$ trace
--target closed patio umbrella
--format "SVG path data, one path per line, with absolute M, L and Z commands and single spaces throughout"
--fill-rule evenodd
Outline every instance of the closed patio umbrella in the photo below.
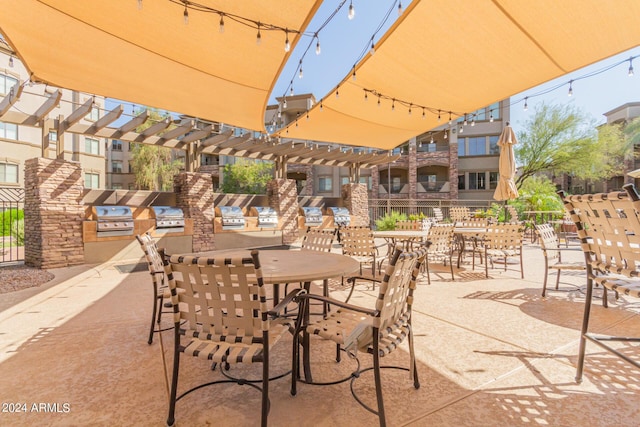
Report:
M 516 170 L 515 156 L 513 146 L 518 142 L 514 131 L 507 123 L 500 136 L 497 144 L 500 148 L 499 165 L 499 180 L 493 198 L 496 200 L 502 200 L 506 201 L 515 199 L 519 196 L 517 188 L 514 181 Z

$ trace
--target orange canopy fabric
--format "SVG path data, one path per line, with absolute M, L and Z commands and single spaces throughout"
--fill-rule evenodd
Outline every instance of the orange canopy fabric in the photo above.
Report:
M 264 113 L 271 90 L 290 53 L 285 52 L 285 31 L 266 29 L 267 24 L 291 30 L 289 37 L 292 50 L 300 36 L 293 31 L 304 31 L 322 0 L 244 0 L 240 1 L 202 0 L 195 2 L 225 12 L 225 32 L 219 32 L 220 15 L 189 9 L 188 25 L 184 23 L 184 5 L 178 1 L 160 0 L 144 0 L 140 10 L 136 0 L 0 0 L 0 30 L 36 80 L 62 87 L 118 99 L 245 128 L 259 130 L 264 128 Z M 263 22 L 260 45 L 256 44 L 257 30 L 234 22 L 232 15 Z
M 336 90 L 324 97 L 321 112 L 318 104 L 309 114 L 310 120 L 299 120 L 297 127 L 289 125 L 287 137 L 292 137 L 390 149 L 417 135 L 446 123 L 451 110 L 453 117 L 469 113 L 560 76 L 639 45 L 640 31 L 637 19 L 640 14 L 640 2 L 636 0 L 619 0 L 612 2 L 597 0 L 473 0 L 414 0 L 378 44 L 373 55 L 367 54 L 356 69 L 356 80 L 347 75 Z M 375 93 L 382 95 L 379 107 Z M 365 102 L 365 89 L 370 91 Z M 438 109 L 442 119 L 438 122 Z
M 443 124 L 450 117 L 469 113 L 537 85 L 636 46 L 640 45 L 640 0 L 599 0 L 413 0 L 386 34 L 376 44 L 375 55 L 367 54 L 356 67 L 357 79 L 346 76 L 337 89 L 325 96 L 316 94 L 322 100 L 309 113 L 309 118 L 281 133 L 282 137 L 391 149 L 414 136 Z M 144 0 L 140 11 L 135 0 L 0 0 L 0 29 L 36 79 L 58 86 L 123 100 L 250 129 L 264 131 L 264 115 L 269 94 L 288 56 L 284 49 L 283 31 L 262 31 L 262 44 L 256 45 L 256 30 L 235 24 L 228 18 L 225 33 L 218 33 L 219 14 L 191 12 L 188 26 L 183 23 L 183 5 L 177 1 Z M 240 1 L 198 0 L 209 7 L 297 31 L 307 27 L 321 0 L 246 0 Z M 292 32 L 289 36 L 293 47 L 300 37 Z M 362 7 L 377 7 L 364 1 Z M 439 110 L 443 122 L 437 120 Z

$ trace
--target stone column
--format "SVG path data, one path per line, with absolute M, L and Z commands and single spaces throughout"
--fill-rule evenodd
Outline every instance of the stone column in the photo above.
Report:
M 368 226 L 370 222 L 369 218 L 368 203 L 368 193 L 366 184 L 360 183 L 350 183 L 342 185 L 341 191 L 344 202 L 344 204 L 351 214 L 351 225 L 363 225 Z
M 82 239 L 82 223 L 85 218 L 84 206 L 82 202 L 84 186 L 80 163 L 62 160 L 42 158 L 34 158 L 25 160 L 25 264 L 44 269 L 66 267 L 84 263 L 84 247 Z
M 449 171 L 450 193 L 450 199 L 454 200 L 458 199 L 458 177 L 459 171 L 458 167 L 459 163 L 458 154 L 458 143 L 453 143 L 453 142 L 449 144 L 449 154 L 450 158 L 449 163 Z
M 213 227 L 214 213 L 214 199 L 212 175 L 206 173 L 184 172 L 174 176 L 174 190 L 176 194 L 176 202 L 177 206 L 183 209 L 185 217 L 193 219 L 194 226 L 193 245 L 193 252 L 198 252 L 215 250 Z
M 267 183 L 267 193 L 269 200 L 269 206 L 276 210 L 282 225 L 283 244 L 287 245 L 292 244 L 299 238 L 298 221 L 298 212 L 299 208 L 297 196 L 296 184 L 295 180 L 289 179 L 273 179 Z

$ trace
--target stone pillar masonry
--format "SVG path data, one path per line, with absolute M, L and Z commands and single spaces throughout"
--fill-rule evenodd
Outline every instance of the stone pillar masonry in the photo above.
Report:
M 450 163 L 449 170 L 450 192 L 450 199 L 454 200 L 458 199 L 458 174 L 459 172 L 458 167 L 459 163 L 458 154 L 458 143 L 450 143 L 449 148 Z
M 214 217 L 214 197 L 212 175 L 205 173 L 182 172 L 174 177 L 174 191 L 176 194 L 176 204 L 183 210 L 185 217 L 193 220 L 194 233 L 193 238 L 193 252 L 198 252 L 215 250 L 213 227 Z
M 367 226 L 370 225 L 368 206 L 368 193 L 366 184 L 360 183 L 350 183 L 342 185 L 342 191 L 341 191 L 345 206 L 349 211 L 351 215 L 351 225 L 363 225 Z
M 82 225 L 85 215 L 83 203 L 83 181 L 80 163 L 56 159 L 35 158 L 25 160 L 25 264 L 42 269 L 66 267 L 84 263 L 84 247 L 82 237 Z
M 273 179 L 267 183 L 267 193 L 269 200 L 269 206 L 276 210 L 280 219 L 282 226 L 283 244 L 288 245 L 295 243 L 299 239 L 298 220 L 298 212 L 299 208 L 295 180 L 287 179 Z

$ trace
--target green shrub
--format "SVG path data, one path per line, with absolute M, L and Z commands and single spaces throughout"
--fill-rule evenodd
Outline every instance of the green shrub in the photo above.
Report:
M 396 211 L 391 211 L 390 213 L 376 220 L 376 229 L 381 231 L 394 230 L 397 221 L 403 220 L 407 220 L 407 216 Z
M 7 236 L 11 234 L 12 227 L 12 223 L 15 221 L 22 220 L 24 217 L 24 213 L 22 209 L 8 209 L 1 213 L 0 214 L 0 235 Z
M 12 235 L 14 238 L 14 244 L 17 246 L 24 246 L 24 219 L 20 219 L 15 221 L 12 223 Z
M 420 221 L 428 217 L 422 212 L 418 213 L 420 214 L 410 214 L 408 217 L 408 219 L 413 221 L 420 220 Z

